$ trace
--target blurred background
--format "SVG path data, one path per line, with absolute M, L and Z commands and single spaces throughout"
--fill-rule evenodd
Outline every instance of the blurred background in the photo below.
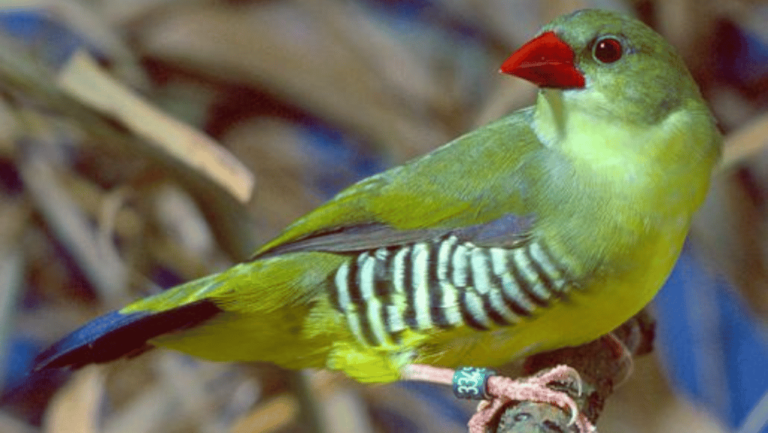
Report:
M 651 308 L 659 321 L 655 353 L 636 361 L 634 374 L 610 399 L 597 427 L 604 432 L 768 432 L 768 152 L 768 3 L 744 0 L 547 1 L 523 0 L 0 0 L 0 391 L 0 433 L 255 432 L 463 432 L 473 405 L 458 404 L 443 388 L 408 384 L 361 386 L 328 371 L 289 374 L 267 365 L 234 365 L 203 362 L 167 351 L 154 351 L 130 361 L 31 378 L 26 375 L 37 352 L 88 320 L 138 297 L 222 269 L 243 258 L 286 225 L 350 183 L 432 149 L 458 135 L 532 102 L 536 91 L 529 83 L 496 74 L 500 63 L 551 18 L 583 7 L 601 7 L 635 15 L 659 31 L 683 54 L 728 139 L 723 164 L 677 268 Z

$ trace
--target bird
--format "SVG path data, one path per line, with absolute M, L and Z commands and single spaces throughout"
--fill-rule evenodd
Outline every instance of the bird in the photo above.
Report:
M 504 61 L 499 71 L 531 82 L 538 87 L 535 103 L 468 133 L 423 156 L 357 182 L 296 221 L 256 251 L 250 259 L 219 273 L 197 279 L 135 302 L 93 320 L 43 351 L 36 360 L 35 370 L 105 363 L 159 346 L 213 361 L 266 361 L 290 369 L 315 368 L 338 370 L 363 383 L 384 383 L 460 366 L 494 367 L 544 351 L 583 344 L 609 333 L 648 304 L 665 282 L 681 250 L 694 214 L 704 199 L 721 152 L 722 139 L 715 120 L 683 60 L 661 36 L 638 20 L 612 11 L 586 9 L 558 17 Z

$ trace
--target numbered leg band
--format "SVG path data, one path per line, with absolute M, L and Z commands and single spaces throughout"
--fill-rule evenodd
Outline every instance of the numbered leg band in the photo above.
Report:
M 452 381 L 453 392 L 456 397 L 462 399 L 478 400 L 489 399 L 490 397 L 487 393 L 487 383 L 488 379 L 497 374 L 494 370 L 486 368 L 464 367 L 456 368 Z

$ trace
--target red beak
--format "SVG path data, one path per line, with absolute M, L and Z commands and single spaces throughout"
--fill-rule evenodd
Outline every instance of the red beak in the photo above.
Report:
M 585 84 L 584 76 L 574 65 L 574 51 L 554 33 L 549 30 L 525 44 L 515 52 L 501 65 L 500 72 L 516 76 L 531 82 L 540 87 L 561 88 L 582 88 Z

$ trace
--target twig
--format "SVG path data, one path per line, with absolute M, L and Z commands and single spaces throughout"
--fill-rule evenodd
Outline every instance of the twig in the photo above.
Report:
M 585 345 L 573 348 L 566 348 L 533 356 L 526 361 L 524 369 L 527 375 L 562 364 L 568 365 L 576 369 L 580 374 L 582 383 L 582 395 L 572 395 L 582 412 L 594 424 L 602 411 L 605 402 L 617 385 L 621 383 L 631 372 L 631 361 L 633 357 L 649 353 L 652 349 L 655 330 L 655 321 L 647 311 L 643 310 L 611 334 L 613 337 L 605 337 Z M 530 433 L 544 431 L 576 432 L 575 426 L 569 426 L 570 414 L 546 403 L 522 402 L 512 404 L 500 415 L 495 433 Z M 561 391 L 571 391 L 566 388 Z

